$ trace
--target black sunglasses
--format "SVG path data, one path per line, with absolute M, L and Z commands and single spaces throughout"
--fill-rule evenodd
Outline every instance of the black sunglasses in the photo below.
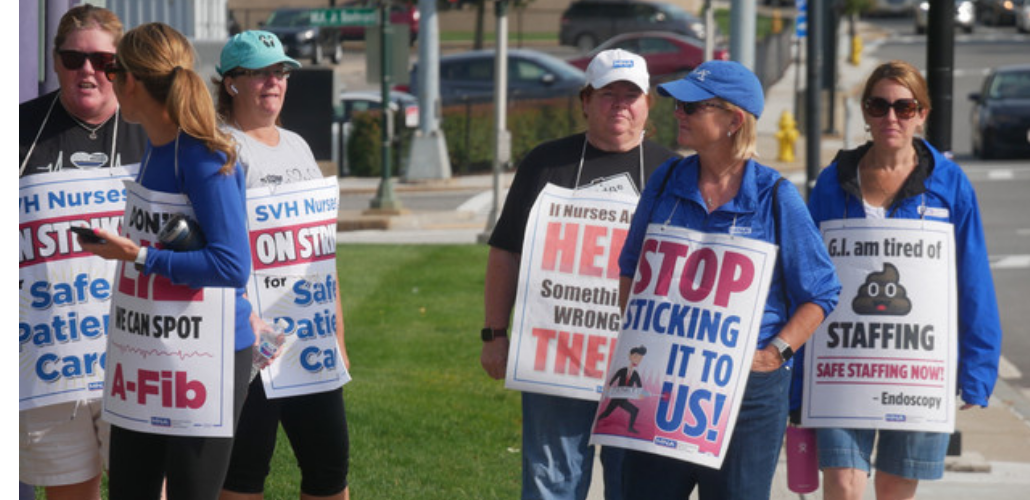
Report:
M 915 116 L 917 112 L 921 109 L 920 103 L 915 99 L 899 99 L 891 103 L 882 97 L 871 97 L 866 100 L 864 107 L 867 113 L 872 117 L 878 118 L 886 116 L 890 109 L 894 109 L 897 118 L 902 119 L 909 119 Z
M 230 76 L 236 77 L 243 76 L 256 77 L 260 79 L 266 79 L 273 75 L 278 79 L 289 79 L 292 70 L 285 67 L 277 67 L 275 68 L 249 69 L 239 69 L 231 73 Z
M 716 108 L 724 110 L 728 109 L 723 105 L 713 102 L 706 101 L 692 102 L 675 101 L 675 108 L 687 115 L 694 115 L 698 110 L 710 108 Z
M 103 71 L 106 77 L 109 82 L 114 82 L 118 74 L 126 72 L 126 70 L 119 65 L 116 60 L 111 62 L 111 63 L 104 67 Z
M 101 71 L 115 61 L 115 54 L 108 52 L 94 52 L 88 53 L 72 50 L 61 50 L 57 52 L 64 67 L 70 70 L 77 70 L 83 67 L 87 59 L 91 62 L 92 66 L 95 71 Z

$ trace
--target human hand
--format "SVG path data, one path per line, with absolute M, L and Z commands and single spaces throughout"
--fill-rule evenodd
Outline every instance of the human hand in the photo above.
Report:
M 782 364 L 782 359 L 776 347 L 770 344 L 765 348 L 755 352 L 752 363 L 751 371 L 760 372 L 771 372 L 780 368 Z
M 488 375 L 493 378 L 499 380 L 504 378 L 506 374 L 507 359 L 509 346 L 509 339 L 506 337 L 495 337 L 493 340 L 483 343 L 481 354 L 481 364 Z
M 139 252 L 140 247 L 130 240 L 115 233 L 103 229 L 97 228 L 93 233 L 101 240 L 97 242 L 89 242 L 84 238 L 77 235 L 76 237 L 82 249 L 108 260 L 119 260 L 131 262 L 135 261 L 136 257 Z

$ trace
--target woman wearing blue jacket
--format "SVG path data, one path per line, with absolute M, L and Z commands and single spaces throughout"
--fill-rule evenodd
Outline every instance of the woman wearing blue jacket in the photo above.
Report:
M 675 99 L 679 144 L 698 153 L 684 158 L 669 160 L 650 177 L 635 213 L 620 258 L 620 300 L 625 308 L 649 224 L 665 224 L 707 233 L 726 234 L 779 244 L 779 259 L 774 271 L 740 411 L 720 470 L 641 451 L 628 450 L 624 461 L 623 494 L 627 500 L 685 499 L 697 487 L 700 500 L 768 499 L 787 423 L 793 350 L 802 346 L 837 303 L 840 285 L 828 254 L 797 190 L 776 171 L 755 161 L 756 123 L 764 107 L 763 89 L 755 74 L 737 62 L 709 61 L 698 66 L 684 78 L 657 86 L 659 94 Z
M 1001 345 L 1001 327 L 976 194 L 961 168 L 914 134 L 922 127 L 931 108 L 927 86 L 918 69 L 903 61 L 892 61 L 877 67 L 867 81 L 862 97 L 863 113 L 872 141 L 856 149 L 840 152 L 830 166 L 821 173 L 808 203 L 815 223 L 846 218 L 918 219 L 942 221 L 954 225 L 958 301 L 958 391 L 966 409 L 975 406 L 986 407 L 997 377 Z M 949 435 L 944 433 L 829 428 L 818 430 L 820 465 L 824 474 L 824 494 L 827 499 L 861 499 L 867 481 L 874 438 L 879 434 L 875 484 L 877 498 L 913 498 L 920 479 L 937 479 L 942 476 Z

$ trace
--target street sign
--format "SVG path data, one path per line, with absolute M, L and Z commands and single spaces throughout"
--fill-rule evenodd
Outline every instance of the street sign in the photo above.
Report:
M 312 25 L 324 27 L 361 26 L 369 27 L 374 26 L 378 23 L 378 17 L 376 8 L 326 8 L 322 9 L 313 9 L 310 13 L 310 21 Z

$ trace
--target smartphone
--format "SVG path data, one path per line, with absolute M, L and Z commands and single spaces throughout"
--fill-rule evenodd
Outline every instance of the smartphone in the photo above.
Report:
M 70 228 L 74 233 L 78 235 L 82 242 L 89 243 L 103 243 L 105 240 L 97 236 L 91 228 L 78 226 L 74 226 Z

